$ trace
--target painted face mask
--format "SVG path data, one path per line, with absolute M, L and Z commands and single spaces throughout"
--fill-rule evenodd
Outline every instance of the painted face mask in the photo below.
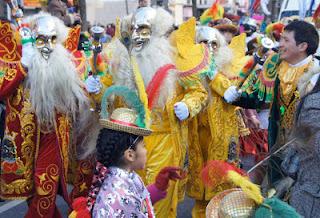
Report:
M 214 30 L 212 27 L 202 26 L 201 26 L 197 28 L 197 30 L 196 39 L 198 43 L 203 43 L 207 44 L 208 47 L 210 52 L 213 54 L 214 51 L 219 47 L 218 43 L 218 39 Z
M 57 36 L 56 27 L 53 19 L 49 17 L 40 17 L 37 21 L 36 26 L 33 32 L 35 41 L 35 46 L 39 51 L 44 59 L 48 60 L 57 43 Z
M 156 10 L 150 7 L 142 7 L 137 10 L 133 17 L 132 26 L 132 37 L 131 35 L 132 43 L 132 48 L 136 51 L 138 52 L 142 50 L 149 42 L 151 37 L 152 31 L 151 32 L 152 22 L 156 15 Z

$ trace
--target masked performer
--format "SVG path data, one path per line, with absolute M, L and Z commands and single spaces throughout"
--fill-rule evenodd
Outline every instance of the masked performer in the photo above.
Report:
M 41 13 L 28 18 L 23 22 L 27 25 L 21 30 L 22 36 L 22 56 L 14 40 L 8 23 L 1 23 L 1 30 L 3 34 L 1 40 L 1 46 L 5 46 L 11 53 L 1 53 L 1 61 L 3 75 L 0 79 L 0 100 L 6 100 L 6 126 L 1 157 L 1 197 L 5 199 L 28 199 L 28 209 L 26 217 L 61 217 L 55 203 L 56 197 L 59 192 L 69 204 L 66 186 L 66 176 L 68 165 L 68 149 L 70 124 L 75 120 L 77 115 L 84 119 L 89 108 L 88 99 L 84 91 L 71 55 L 63 45 L 68 32 L 65 26 L 59 19 L 47 14 Z
M 193 121 L 189 130 L 190 143 L 189 152 L 190 166 L 189 179 L 187 187 L 187 194 L 196 200 L 195 206 L 192 211 L 192 217 L 205 217 L 206 206 L 210 199 L 218 193 L 230 187 L 228 183 L 221 183 L 215 187 L 209 188 L 204 187 L 199 175 L 205 163 L 209 160 L 223 160 L 233 162 L 238 161 L 238 153 L 237 149 L 238 133 L 237 120 L 234 106 L 229 106 L 224 102 L 222 97 L 224 92 L 231 84 L 226 71 L 224 71 L 232 59 L 232 52 L 227 46 L 225 39 L 216 29 L 205 26 L 200 26 L 197 30 L 196 38 L 198 43 L 205 43 L 210 52 L 209 56 L 211 59 L 209 63 L 211 66 L 211 73 L 203 79 L 210 94 L 208 105 Z M 195 23 L 192 30 L 195 31 Z
M 177 82 L 180 78 L 180 74 L 177 72 L 175 64 L 175 49 L 171 44 L 167 37 L 172 30 L 174 22 L 172 16 L 166 11 L 160 8 L 156 9 L 148 7 L 142 7 L 137 10 L 132 19 L 132 47 L 131 54 L 133 61 L 133 69 L 134 75 L 133 80 L 128 80 L 128 75 L 119 71 L 117 77 L 121 84 L 130 87 L 137 87 L 141 99 L 145 98 L 145 102 L 151 112 L 151 128 L 154 132 L 145 138 L 146 147 L 148 152 L 146 167 L 141 175 L 147 185 L 154 182 L 156 176 L 163 167 L 168 166 L 183 166 L 186 153 L 187 138 L 186 134 L 187 128 L 186 122 L 179 122 L 195 115 L 200 111 L 207 97 L 207 92 L 196 78 L 190 80 L 188 86 L 182 87 Z M 169 186 L 166 198 L 155 204 L 155 212 L 157 217 L 175 217 L 178 201 L 179 182 L 171 183 Z M 189 73 L 189 77 L 183 76 L 185 82 L 191 75 Z

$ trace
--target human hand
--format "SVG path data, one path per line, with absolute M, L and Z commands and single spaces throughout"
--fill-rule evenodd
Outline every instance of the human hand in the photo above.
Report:
M 76 24 L 80 24 L 81 22 L 81 16 L 79 14 L 75 13 L 74 15 L 73 13 L 74 23 Z
M 254 128 L 259 129 L 260 127 L 260 120 L 255 116 L 251 116 L 251 118 L 250 119 Z

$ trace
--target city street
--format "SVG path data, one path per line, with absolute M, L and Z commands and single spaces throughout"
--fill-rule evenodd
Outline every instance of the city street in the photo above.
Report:
M 0 217 L 13 218 L 23 218 L 27 210 L 27 204 L 25 201 L 17 200 L 13 200 L 15 201 L 10 201 L 0 202 Z M 191 210 L 193 206 L 193 200 L 189 198 L 185 198 L 185 201 L 180 204 L 179 203 L 178 212 L 178 218 L 191 218 Z M 57 206 L 62 214 L 64 218 L 67 218 L 68 210 L 67 204 L 65 203 L 63 199 L 59 196 L 57 200 Z

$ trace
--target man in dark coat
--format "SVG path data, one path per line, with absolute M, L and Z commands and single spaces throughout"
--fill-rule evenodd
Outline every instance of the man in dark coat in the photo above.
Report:
M 48 12 L 52 15 L 57 17 L 63 21 L 66 26 L 71 26 L 75 24 L 75 23 L 79 23 L 80 19 L 80 15 L 76 13 L 73 14 L 69 13 L 68 12 L 67 4 L 64 1 L 60 0 L 51 0 L 48 5 Z

